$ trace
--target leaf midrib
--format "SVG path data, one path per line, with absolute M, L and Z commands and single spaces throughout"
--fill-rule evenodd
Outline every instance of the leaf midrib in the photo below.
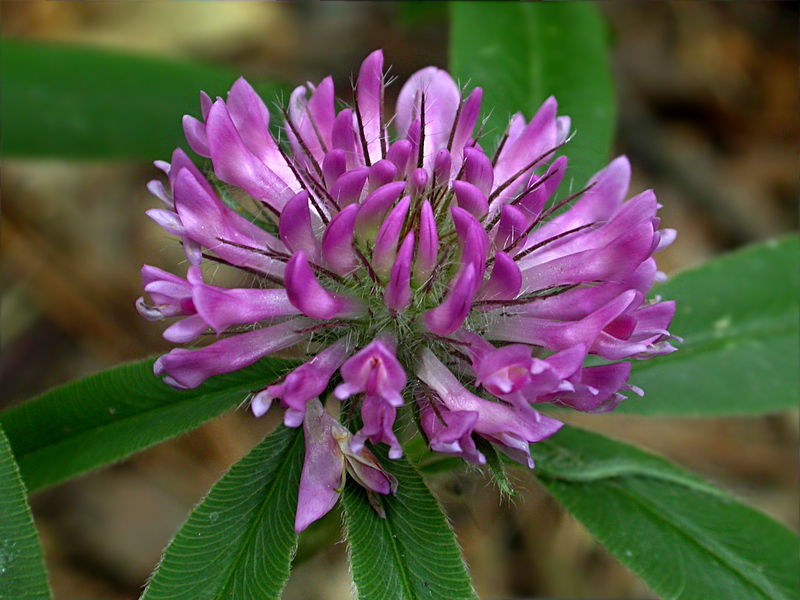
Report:
M 289 457 L 293 458 L 293 454 L 296 450 L 296 445 L 302 437 L 295 432 L 292 439 L 282 450 L 283 458 L 271 473 L 275 475 L 270 477 L 271 481 L 256 510 L 254 516 L 247 527 L 243 537 L 243 542 L 238 547 L 228 567 L 228 572 L 223 585 L 217 588 L 219 593 L 214 598 L 222 598 L 225 593 L 230 591 L 229 586 L 232 584 L 235 572 L 242 559 L 245 549 L 249 547 L 258 528 L 253 524 L 262 522 L 268 505 L 278 486 L 284 480 L 282 476 L 292 461 Z
M 391 534 L 393 527 L 391 527 L 395 520 L 395 516 L 388 512 L 386 518 L 380 520 L 379 525 L 383 528 L 390 545 L 394 559 L 394 563 L 398 566 L 398 573 L 401 579 L 402 586 L 405 590 L 407 598 L 411 600 L 418 598 L 409 580 L 413 577 L 403 559 L 400 551 L 398 538 Z
M 18 463 L 21 471 L 27 473 L 29 464 L 39 462 L 42 455 L 46 456 L 54 452 L 58 452 L 59 448 L 70 448 L 80 444 L 82 440 L 93 441 L 96 436 L 106 434 L 109 430 L 113 433 L 118 427 L 124 429 L 141 420 L 145 420 L 150 413 L 159 412 L 167 409 L 163 406 L 138 413 L 116 421 L 101 424 L 91 429 L 86 429 L 77 434 L 53 443 L 38 447 L 35 451 L 24 453 L 18 457 Z M 155 442 L 148 441 L 143 447 L 137 443 L 126 445 L 127 450 L 121 454 L 114 453 L 113 462 L 125 459 L 138 451 L 180 435 L 189 429 L 200 426 L 204 422 L 211 420 L 232 409 L 234 402 L 229 402 L 224 405 L 219 412 L 207 419 L 203 418 L 200 422 L 190 424 L 177 430 Z M 91 465 L 74 473 L 70 473 L 59 479 L 49 479 L 42 484 L 25 479 L 31 492 L 56 484 L 68 478 L 78 475 L 92 469 Z M 182 409 L 184 404 L 200 401 L 196 398 L 191 401 L 170 404 L 169 408 Z M 220 399 L 220 403 L 234 399 L 225 397 Z M 229 393 L 233 396 L 239 395 L 241 390 Z M 99 464 L 106 464 L 107 460 L 103 457 Z M 203 397 L 209 401 L 214 398 Z
M 611 463 L 594 466 L 594 471 L 586 473 L 570 473 L 564 470 L 558 471 L 545 468 L 539 469 L 544 477 L 572 483 L 580 483 L 599 482 L 605 480 L 631 478 L 639 478 L 670 482 L 711 495 L 726 498 L 727 496 L 724 492 L 702 481 L 676 473 L 660 470 L 656 467 L 649 469 L 630 463 Z M 593 465 L 588 465 L 591 470 Z
M 652 504 L 644 501 L 642 497 L 634 493 L 620 482 L 609 480 L 608 485 L 613 487 L 623 496 L 642 507 L 647 512 L 652 515 L 655 520 L 660 520 L 672 527 L 674 531 L 694 545 L 706 551 L 711 555 L 717 558 L 722 562 L 745 583 L 761 592 L 766 600 L 789 600 L 781 591 L 775 590 L 773 585 L 768 580 L 760 581 L 756 580 L 750 575 L 749 571 L 744 573 L 735 568 L 733 564 L 745 565 L 750 562 L 745 559 L 740 559 L 723 545 L 715 546 L 704 529 L 693 526 L 671 512 L 662 513 L 657 511 Z M 773 591 L 781 593 L 781 599 L 771 595 Z M 692 537 L 687 531 L 697 532 L 699 537 Z M 654 477 L 640 477 L 646 479 L 660 480 Z M 673 517 L 675 521 L 666 517 Z M 659 502 L 657 497 L 654 502 Z

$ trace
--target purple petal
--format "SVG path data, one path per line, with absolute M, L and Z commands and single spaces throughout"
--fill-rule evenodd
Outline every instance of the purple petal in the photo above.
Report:
M 367 394 L 362 401 L 361 410 L 363 426 L 353 437 L 350 444 L 351 451 L 357 454 L 363 451 L 365 441 L 369 440 L 375 444 L 384 443 L 390 446 L 389 459 L 399 459 L 403 456 L 402 448 L 393 431 L 393 426 L 397 409 L 380 397 Z
M 301 191 L 292 198 L 285 206 L 281 212 L 279 223 L 279 234 L 282 241 L 291 252 L 302 251 L 314 261 L 319 260 L 320 250 L 320 244 L 313 231 L 309 206 L 309 194 L 305 191 Z
M 363 448 L 357 453 L 350 450 L 349 433 L 340 425 L 339 428 L 346 436 L 335 436 L 339 442 L 340 448 L 345 457 L 347 471 L 361 486 L 370 491 L 382 494 L 396 494 L 397 488 L 397 480 L 381 466 L 377 459 L 367 448 Z
M 359 263 L 353 249 L 354 229 L 359 206 L 355 204 L 351 204 L 334 217 L 326 228 L 322 238 L 321 251 L 327 265 L 338 275 L 344 276 L 350 273 L 358 267 Z
M 656 276 L 656 264 L 654 259 L 650 258 L 645 261 L 630 275 L 620 280 L 605 282 L 596 286 L 572 289 L 548 298 L 542 298 L 526 305 L 515 308 L 514 311 L 528 316 L 553 319 L 562 321 L 573 320 L 579 320 L 601 307 L 628 290 L 635 290 L 643 294 L 647 294 L 651 288 Z
M 345 459 L 334 436 L 334 427 L 338 424 L 324 409 L 318 399 L 308 403 L 304 423 L 305 447 L 305 457 L 300 479 L 295 527 L 295 531 L 299 533 L 331 510 L 338 499 L 343 482 Z
M 291 303 L 304 314 L 315 319 L 327 320 L 339 317 L 347 318 L 360 314 L 362 307 L 360 301 L 326 290 L 321 286 L 302 251 L 300 251 L 291 258 L 286 266 L 284 275 L 287 295 Z
M 330 190 L 330 194 L 340 209 L 352 204 L 359 202 L 365 185 L 369 176 L 370 170 L 368 167 L 364 167 L 351 170 L 346 172 L 336 180 Z
M 447 182 L 451 180 L 452 161 L 451 154 L 446 148 L 442 148 L 436 153 L 433 164 L 433 171 L 436 185 L 443 182 Z
M 620 156 L 612 162 L 604 169 L 591 178 L 589 184 L 594 184 L 575 204 L 572 210 L 582 213 L 584 221 L 591 222 L 607 220 L 619 209 L 628 191 L 631 175 L 631 166 L 626 156 Z
M 167 193 L 164 184 L 160 181 L 156 180 L 152 180 L 147 183 L 147 188 L 150 193 L 157 197 L 169 208 L 174 208 L 174 204 L 171 195 Z
M 522 284 L 522 275 L 516 263 L 509 255 L 504 252 L 497 252 L 495 256 L 495 262 L 489 280 L 480 287 L 475 298 L 477 300 L 510 300 L 516 298 L 519 294 Z
M 280 242 L 224 205 L 215 194 L 208 192 L 204 179 L 200 182 L 189 169 L 182 168 L 177 174 L 174 189 L 176 210 L 190 239 L 212 250 L 219 256 L 235 265 L 253 268 L 267 273 L 280 271 L 282 265 L 258 252 L 283 245 Z
M 233 85 L 228 95 L 226 104 L 231 118 L 247 149 L 282 180 L 290 184 L 294 190 L 299 190 L 299 185 L 292 170 L 271 134 L 269 128 L 270 114 L 264 103 L 255 91 L 245 79 L 239 78 Z
M 490 244 L 488 235 L 478 220 L 464 209 L 452 205 L 451 211 L 461 255 L 461 265 L 472 264 L 476 270 L 476 282 L 481 283 L 485 272 L 487 254 Z
M 203 120 L 206 120 L 207 118 L 213 102 L 206 92 L 202 91 L 199 94 L 199 99 Z
M 656 243 L 652 253 L 659 252 L 673 243 L 677 236 L 677 231 L 673 229 L 663 229 L 655 232 Z
M 310 333 L 302 331 L 310 323 L 303 319 L 293 319 L 280 324 L 222 339 L 200 349 L 192 350 L 177 348 L 156 360 L 153 370 L 157 376 L 168 375 L 170 379 L 185 388 L 195 388 L 210 377 L 239 370 L 251 365 L 263 357 L 293 345 L 303 339 L 309 337 Z
M 532 254 L 518 262 L 523 275 L 523 290 L 539 290 L 561 285 L 568 285 L 599 281 L 618 280 L 626 277 L 635 271 L 649 256 L 652 246 L 653 232 L 652 225 L 648 222 L 642 222 L 603 247 L 588 248 L 574 254 L 562 256 L 541 264 L 532 264 L 534 260 L 539 260 Z
M 541 183 L 521 198 L 517 206 L 524 212 L 529 224 L 539 219 L 547 202 L 553 195 L 563 179 L 567 169 L 568 158 L 564 156 L 558 156 L 553 162 L 542 177 L 532 176 L 528 187 L 533 187 L 534 183 L 541 180 Z
M 413 266 L 413 281 L 415 285 L 419 286 L 425 283 L 432 274 L 438 261 L 438 256 L 439 242 L 437 225 L 430 202 L 426 199 L 423 203 L 420 212 L 419 241 L 417 251 L 416 259 Z
M 195 339 L 208 330 L 208 325 L 202 317 L 198 315 L 193 315 L 178 321 L 166 329 L 163 333 L 163 337 L 167 340 L 173 343 L 186 343 Z
M 501 214 L 496 235 L 494 241 L 495 248 L 499 251 L 506 251 L 511 249 L 525 232 L 528 225 L 528 219 L 524 211 L 516 207 L 508 205 L 503 205 L 501 209 Z
M 613 364 L 584 368 L 574 383 L 575 390 L 571 392 L 556 393 L 542 398 L 543 401 L 550 402 L 566 406 L 583 412 L 598 413 L 608 412 L 614 409 L 624 397 L 616 392 L 625 387 L 631 368 L 631 363 L 622 362 Z
M 489 206 L 488 201 L 485 195 L 479 188 L 472 184 L 465 181 L 455 180 L 452 185 L 458 206 L 471 214 L 477 218 L 483 217 L 488 211 Z
M 351 169 L 364 166 L 363 159 L 360 152 L 355 149 L 361 144 L 357 139 L 355 119 L 352 109 L 344 109 L 336 117 L 332 130 L 332 145 L 334 149 L 339 149 L 344 151 L 347 161 L 347 168 Z
M 430 449 L 434 451 L 457 455 L 474 464 L 482 465 L 486 463 L 485 456 L 477 450 L 472 435 L 473 429 L 478 417 L 478 413 L 473 411 L 450 411 L 443 404 L 434 408 L 429 401 L 420 401 L 420 424 L 429 442 Z
M 227 289 L 205 284 L 193 286 L 192 295 L 193 302 L 199 315 L 219 334 L 231 325 L 256 323 L 260 321 L 276 317 L 298 314 L 298 310 L 290 303 L 286 290 L 282 289 Z
M 568 139 L 571 127 L 571 118 L 567 116 L 556 117 L 556 144 L 562 144 Z
M 405 176 L 405 175 L 410 167 L 413 148 L 411 143 L 407 140 L 397 140 L 391 144 L 388 150 L 386 158 L 398 167 L 398 176 Z
M 272 205 L 279 210 L 298 190 L 292 188 L 293 181 L 288 182 L 282 179 L 247 149 L 229 114 L 226 106 L 222 100 L 217 100 L 211 109 L 206 127 L 211 157 L 216 175 L 225 182 L 243 189 L 256 199 Z
M 322 168 L 323 176 L 326 187 L 331 188 L 337 179 L 343 175 L 347 169 L 347 160 L 346 153 L 340 149 L 334 149 L 327 153 L 322 162 Z
M 412 196 L 420 194 L 424 191 L 429 181 L 430 177 L 425 169 L 421 168 L 416 168 L 408 178 L 407 193 Z
M 671 336 L 667 330 L 675 311 L 675 302 L 669 301 L 633 309 L 628 307 L 629 315 L 624 315 L 611 323 L 601 332 L 592 347 L 592 351 L 609 360 L 618 360 L 631 357 L 643 359 L 658 355 L 670 353 L 677 349 L 664 341 Z M 643 298 L 642 294 L 638 294 L 639 299 Z
M 482 88 L 475 88 L 463 103 L 457 120 L 454 129 L 452 144 L 450 150 L 454 160 L 453 168 L 456 172 L 461 166 L 463 150 L 467 141 L 472 135 L 480 113 L 480 108 L 482 97 Z
M 335 396 L 341 400 L 365 391 L 368 396 L 376 396 L 382 398 L 389 404 L 396 407 L 402 405 L 403 399 L 401 394 L 406 382 L 406 374 L 397 359 L 392 344 L 387 340 L 376 339 L 345 362 L 340 370 L 344 383 L 338 386 L 334 391 Z
M 383 79 L 383 55 L 381 50 L 376 50 L 365 59 L 361 66 L 356 86 L 356 100 L 361 119 L 362 130 L 366 141 L 369 158 L 369 162 L 373 164 L 382 158 L 382 138 L 384 134 L 383 129 L 382 115 L 384 84 Z M 387 143 L 384 138 L 383 144 Z
M 370 167 L 368 193 L 372 193 L 377 189 L 385 185 L 394 181 L 397 176 L 398 170 L 395 164 L 389 160 L 385 159 L 381 159 L 375 163 Z
M 635 299 L 637 292 L 630 290 L 581 320 L 563 322 L 524 316 L 509 316 L 492 324 L 486 334 L 487 338 L 491 339 L 532 344 L 555 350 L 560 350 L 581 344 L 591 346 L 604 327 L 616 319 Z
M 552 355 L 545 359 L 534 358 L 529 368 L 530 377 L 526 383 L 518 388 L 516 397 L 503 398 L 512 402 L 534 402 L 541 401 L 541 397 L 554 391 L 573 390 L 574 386 L 568 379 L 579 373 L 587 352 L 587 347 L 581 344 Z
M 425 168 L 430 170 L 430 164 L 436 152 L 447 145 L 460 101 L 459 89 L 448 73 L 434 67 L 428 67 L 413 74 L 404 85 L 398 96 L 396 122 L 399 137 L 407 137 L 412 121 L 422 118 L 424 111 L 424 142 L 423 155 Z
M 215 192 L 205 177 L 198 169 L 194 163 L 182 149 L 178 148 L 173 152 L 167 174 L 170 187 L 174 194 L 178 174 L 184 169 L 188 170 L 191 174 L 193 178 L 197 180 L 200 186 L 202 186 L 204 193 L 208 195 L 215 195 Z
M 185 115 L 182 120 L 183 130 L 188 143 L 194 152 L 201 156 L 208 158 L 211 156 L 208 143 L 205 124 L 191 116 Z
M 435 391 L 441 398 L 448 410 L 476 412 L 478 416 L 473 430 L 499 445 L 505 451 L 511 449 L 510 456 L 533 467 L 533 462 L 527 452 L 527 444 L 542 440 L 554 434 L 563 424 L 538 413 L 529 407 L 511 406 L 505 404 L 484 400 L 466 390 L 449 370 L 429 349 L 423 349 L 417 373 L 418 377 Z
M 424 325 L 433 333 L 444 336 L 450 334 L 460 327 L 469 313 L 477 286 L 474 265 L 468 264 L 442 303 L 437 307 L 426 312 L 422 317 Z
M 463 180 L 477 187 L 485 197 L 488 197 L 492 190 L 494 179 L 494 170 L 490 159 L 481 151 L 476 148 L 466 148 L 464 151 L 464 172 L 462 176 Z
M 556 145 L 557 135 L 556 120 L 557 104 L 554 98 L 550 97 L 546 100 L 527 126 L 521 129 L 516 128 L 509 130 L 509 135 L 495 164 L 495 188 L 514 180 L 515 175 L 537 158 Z M 526 175 L 522 174 L 517 181 Z
M 298 427 L 303 421 L 308 402 L 322 394 L 327 386 L 331 377 L 346 359 L 349 353 L 349 348 L 347 340 L 343 338 L 328 347 L 319 353 L 310 361 L 305 363 L 290 373 L 279 383 L 271 385 L 258 395 L 261 402 L 270 402 L 276 398 L 281 398 L 283 405 L 290 409 L 286 412 L 284 423 L 287 427 Z
M 405 196 L 392 210 L 386 218 L 378 231 L 373 251 L 371 264 L 376 274 L 383 278 L 387 277 L 396 258 L 400 233 L 405 224 L 411 200 L 409 196 Z
M 292 140 L 298 133 L 302 142 L 302 146 L 298 143 L 293 144 L 295 149 L 295 154 L 301 154 L 308 151 L 317 163 L 321 163 L 327 149 L 331 147 L 331 133 L 335 119 L 334 100 L 334 87 L 332 77 L 327 77 L 314 89 L 310 99 L 306 100 L 306 86 L 301 86 L 295 89 L 291 95 L 289 105 L 289 116 L 291 120 L 292 127 L 287 127 L 287 134 Z
M 192 282 L 198 281 L 202 283 L 202 275 L 197 266 L 189 267 L 189 281 L 155 267 L 144 265 L 141 270 L 141 276 L 144 288 L 154 303 L 155 307 L 147 306 L 142 298 L 136 305 L 145 318 L 152 320 L 159 320 L 165 317 L 180 316 L 195 314 L 196 311 L 191 299 L 192 289 Z
M 355 223 L 355 232 L 360 241 L 374 241 L 380 226 L 384 221 L 395 202 L 403 192 L 406 185 L 406 181 L 397 181 L 385 185 L 379 188 L 366 197 L 359 207 L 359 211 Z
M 150 209 L 145 212 L 148 216 L 161 226 L 164 230 L 173 235 L 180 237 L 186 236 L 186 232 L 180 219 L 176 213 L 171 211 L 160 209 Z
M 482 386 L 495 396 L 502 397 L 518 390 L 528 383 L 531 377 L 532 351 L 529 346 L 520 344 L 511 344 L 487 353 L 472 364 L 476 375 L 476 384 Z
M 409 232 L 403 242 L 397 254 L 384 294 L 384 299 L 387 307 L 390 311 L 397 312 L 404 310 L 410 306 L 412 299 L 412 292 L 410 284 L 411 270 L 411 264 L 413 256 L 415 237 L 413 232 Z

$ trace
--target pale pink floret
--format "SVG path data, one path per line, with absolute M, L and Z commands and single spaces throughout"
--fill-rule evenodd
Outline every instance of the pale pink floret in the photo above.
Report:
M 280 398 L 287 410 L 284 416 L 284 424 L 289 427 L 297 427 L 302 424 L 308 402 L 320 396 L 328 385 L 330 379 L 346 359 L 349 353 L 347 341 L 343 339 L 336 342 L 316 355 L 313 359 L 297 368 L 286 376 L 283 380 L 272 385 L 255 395 L 251 403 L 251 409 L 256 417 L 260 417 L 268 411 L 273 400 Z
M 478 414 L 471 430 L 487 439 L 497 444 L 499 448 L 514 459 L 532 468 L 534 466 L 528 448 L 529 444 L 549 437 L 561 427 L 562 423 L 540 414 L 529 406 L 513 406 L 499 402 L 485 400 L 468 391 L 445 365 L 430 350 L 423 350 L 419 368 L 415 374 L 436 393 L 441 402 L 437 409 L 441 412 L 465 412 Z
M 349 473 L 361 485 L 371 492 L 385 495 L 396 493 L 397 481 L 392 475 L 383 469 L 373 454 L 367 448 L 356 455 L 349 450 L 350 432 L 326 412 L 318 399 L 308 402 L 306 414 L 303 424 L 306 444 L 304 463 L 301 475 L 295 524 L 295 531 L 299 533 L 331 510 L 335 504 L 343 488 L 345 472 Z

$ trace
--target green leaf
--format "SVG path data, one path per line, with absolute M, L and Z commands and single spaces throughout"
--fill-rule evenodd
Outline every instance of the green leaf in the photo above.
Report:
M 3 76 L 3 84 L 0 97 L 5 117 L 3 121 L 2 152 L 7 157 L 118 158 L 167 158 L 178 145 L 186 146 L 180 118 L 185 114 L 200 115 L 198 95 L 202 89 L 213 98 L 218 95 L 224 97 L 238 74 L 223 69 L 106 49 L 54 43 L 3 39 L 0 60 Z M 282 88 L 274 83 L 254 86 L 269 102 Z
M 502 494 L 510 497 L 516 495 L 516 491 L 509 480 L 505 470 L 503 459 L 495 446 L 480 436 L 474 435 L 473 438 L 476 444 L 477 450 L 483 454 L 486 458 L 486 463 L 495 482 Z
M 631 446 L 585 431 L 565 426 L 557 435 L 530 447 L 537 464 L 536 473 L 543 484 L 615 557 L 637 574 L 664 600 L 707 600 L 712 597 L 733 600 L 793 600 L 800 597 L 797 574 L 800 567 L 798 538 L 781 524 L 743 504 L 699 478 L 658 457 Z
M 420 475 L 405 459 L 389 460 L 385 451 L 378 447 L 375 452 L 384 467 L 396 477 L 398 482 L 397 495 L 377 498 L 386 512 L 386 519 L 380 518 L 370 503 L 365 490 L 349 477 L 343 495 L 343 503 L 354 583 L 360 600 L 459 600 L 476 598 L 454 536 L 441 509 Z
M 590 176 L 605 166 L 611 145 L 615 116 L 614 96 L 608 58 L 605 26 L 593 2 L 452 2 L 450 65 L 452 73 L 462 85 L 482 86 L 484 114 L 491 114 L 485 130 L 487 141 L 482 145 L 488 149 L 503 135 L 511 115 L 520 110 L 529 120 L 544 100 L 554 94 L 559 104 L 559 114 L 571 116 L 575 136 L 565 149 L 570 159 L 568 177 L 572 177 L 576 187 L 583 187 Z
M 213 378 L 194 390 L 175 390 L 153 375 L 151 359 L 121 365 L 50 390 L 38 397 L 0 414 L 0 423 L 5 429 L 28 490 L 36 490 L 59 482 L 105 464 L 117 461 L 135 452 L 190 430 L 234 407 L 245 399 L 248 393 L 262 388 L 298 364 L 292 361 L 268 358 L 235 373 Z
M 218 482 L 192 514 L 167 549 L 164 557 L 143 595 L 142 600 L 220 600 L 225 599 L 248 600 L 278 600 L 290 572 L 290 567 L 297 540 L 294 525 L 300 475 L 304 453 L 302 430 L 281 427 L 239 462 Z
M 676 353 L 644 361 L 634 362 L 631 381 L 646 391 L 644 398 L 624 402 L 617 410 L 631 414 L 704 416 L 765 413 L 796 408 L 800 394 L 800 357 L 798 353 L 798 310 L 800 306 L 798 243 L 796 236 L 755 246 L 730 254 L 678 275 L 654 290 L 660 297 L 677 302 L 677 311 L 670 331 L 684 339 Z
M 4 432 L 0 427 L 0 600 L 24 599 L 29 600 L 47 600 L 51 598 L 38 537 L 26 499 L 25 489 Z

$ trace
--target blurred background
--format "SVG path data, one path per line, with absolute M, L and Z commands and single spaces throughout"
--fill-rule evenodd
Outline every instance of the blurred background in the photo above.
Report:
M 669 274 L 744 244 L 794 231 L 798 223 L 798 6 L 796 2 L 609 2 L 597 3 L 609 22 L 619 105 L 615 154 L 628 154 L 635 170 L 631 194 L 654 187 L 662 205 L 663 224 L 679 230 L 678 240 L 658 257 L 660 267 Z M 160 204 L 144 189 L 147 181 L 161 174 L 151 164 L 128 161 L 6 160 L 3 165 L 1 363 L 0 407 L 10 406 L 51 386 L 119 362 L 167 351 L 160 325 L 143 321 L 133 308 L 140 291 L 139 270 L 143 262 L 174 271 L 183 253 L 143 212 Z M 13 2 L 2 2 L 2 31 L 8 37 L 76 42 L 198 61 L 231 68 L 254 82 L 267 77 L 297 84 L 333 75 L 343 96 L 350 92 L 349 78 L 367 53 L 381 46 L 400 81 L 422 66 L 447 64 L 446 7 L 431 3 L 409 15 L 395 2 Z M 163 549 L 197 501 L 230 464 L 245 454 L 275 423 L 239 411 L 116 465 L 38 494 L 32 501 L 57 599 L 90 598 L 135 599 Z M 452 518 L 481 598 L 655 598 L 651 592 L 604 551 L 539 488 L 529 473 L 515 471 L 522 494 L 504 501 L 487 478 L 453 473 L 432 481 Z M 798 524 L 797 414 L 751 419 L 699 420 L 582 416 L 573 422 L 649 447 L 702 474 L 795 529 Z M 350 597 L 345 545 L 339 542 L 298 566 L 284 595 L 287 600 L 338 600 Z

